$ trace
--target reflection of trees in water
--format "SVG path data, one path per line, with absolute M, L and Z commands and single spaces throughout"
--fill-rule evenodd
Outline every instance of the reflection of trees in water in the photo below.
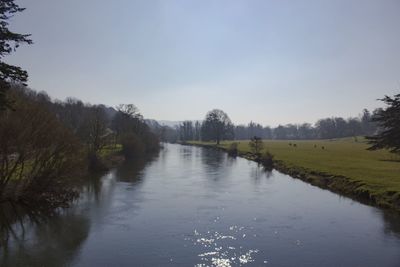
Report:
M 394 235 L 397 237 L 395 238 L 400 238 L 400 214 L 398 213 L 391 212 L 387 211 L 378 211 L 381 213 L 383 221 L 384 221 L 384 233 L 387 235 Z
M 145 157 L 135 159 L 127 161 L 124 162 L 121 166 L 116 169 L 116 177 L 118 181 L 134 183 L 140 182 L 143 176 L 144 170 L 146 166 L 158 158 L 158 154 L 153 154 Z
M 253 179 L 254 182 L 258 184 L 264 177 L 266 178 L 270 178 L 272 175 L 272 169 L 265 168 L 259 164 L 254 164 L 254 166 L 250 168 L 250 175 Z
M 153 161 L 158 158 L 158 154 L 151 154 L 144 157 L 124 161 L 120 166 L 108 173 L 97 174 L 93 174 L 85 179 L 85 183 L 82 187 L 82 194 L 84 198 L 88 199 L 93 199 L 97 202 L 99 202 L 101 197 L 103 203 L 112 193 L 114 185 L 118 181 L 134 183 L 140 182 L 142 177 L 143 171 L 147 165 Z
M 99 200 L 100 194 L 102 190 L 103 183 L 102 182 L 102 178 L 105 174 L 92 174 L 85 179 L 85 183 L 81 188 L 81 194 L 83 195 L 87 198 L 91 199 L 90 195 L 91 197 L 92 195 L 96 202 L 100 201 Z
M 179 146 L 179 153 L 184 160 L 187 161 L 191 161 L 193 154 L 194 147 L 190 146 L 186 146 L 183 145 Z
M 106 207 L 111 204 L 112 195 L 117 181 L 129 182 L 135 184 L 141 181 L 144 168 L 157 157 L 154 155 L 131 161 L 127 161 L 118 168 L 106 174 L 94 174 L 86 179 L 81 185 L 81 197 L 78 203 L 74 204 L 71 208 L 62 210 L 51 211 L 47 210 L 34 210 L 9 204 L 6 204 L 0 207 L 0 266 L 64 266 L 69 264 L 73 261 L 81 246 L 86 239 L 88 235 L 90 227 L 90 214 L 81 210 L 89 210 L 97 213 L 108 208 Z
M 48 214 L 40 212 L 23 210 L 23 208 L 11 205 L 7 205 L 1 207 L 0 219 L 1 251 L 0 258 L 1 266 L 63 266 L 71 262 L 74 258 L 84 240 L 87 238 L 90 226 L 89 220 L 83 216 L 64 210 L 60 210 Z
M 2 204 L 0 208 L 0 240 L 1 248 L 3 249 L 7 247 L 9 240 L 15 239 L 16 240 L 20 239 L 23 240 L 25 239 L 25 229 L 23 217 L 21 214 L 21 207 L 19 207 L 7 202 Z M 31 221 L 35 221 L 35 217 L 30 214 L 26 214 L 27 220 Z
M 235 170 L 234 165 L 237 164 L 237 159 L 229 157 L 227 153 L 214 149 L 201 148 L 200 152 L 200 156 L 202 164 L 202 169 L 204 170 L 204 174 L 206 174 L 207 180 L 211 182 L 210 186 L 217 188 L 218 187 L 222 188 L 228 184 L 224 184 L 226 180 L 232 178 L 232 172 Z M 218 184 L 214 183 L 218 182 Z
M 164 163 L 166 162 L 168 152 L 170 148 L 170 144 L 167 143 L 163 143 L 159 152 L 158 153 L 158 161 L 160 161 Z
M 237 157 L 233 157 L 228 155 L 226 158 L 226 163 L 228 167 L 232 167 L 233 165 L 237 163 Z
M 223 163 L 226 157 L 226 154 L 222 152 L 215 149 L 203 148 L 201 150 L 201 156 L 202 162 L 209 171 L 217 172 L 218 171 L 223 167 Z

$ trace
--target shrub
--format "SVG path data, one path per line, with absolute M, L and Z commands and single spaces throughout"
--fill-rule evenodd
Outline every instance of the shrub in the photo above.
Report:
M 261 163 L 266 169 L 271 170 L 273 168 L 274 164 L 274 156 L 268 151 L 267 151 L 259 157 L 259 163 Z
M 249 145 L 252 152 L 256 157 L 260 157 L 261 153 L 262 150 L 264 146 L 263 143 L 262 139 L 259 137 L 255 136 L 250 140 Z
M 229 156 L 236 157 L 238 154 L 238 143 L 236 142 L 232 142 L 234 143 L 231 143 L 227 151 Z

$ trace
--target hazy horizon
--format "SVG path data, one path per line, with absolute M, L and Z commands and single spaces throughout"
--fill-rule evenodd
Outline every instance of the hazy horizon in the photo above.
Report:
M 62 99 L 71 96 L 93 104 L 113 106 L 122 103 L 134 103 L 146 118 L 175 121 L 203 119 L 207 111 L 216 108 L 224 110 L 235 124 L 244 124 L 252 121 L 271 126 L 292 123 L 315 123 L 318 119 L 336 116 L 355 117 L 365 108 L 372 110 L 383 105 L 376 99 L 397 93 L 400 88 L 400 15 L 400 2 L 395 0 L 375 1 L 263 1 L 134 1 L 122 0 L 111 3 L 103 0 L 78 1 L 20 0 L 19 4 L 27 9 L 12 19 L 11 28 L 18 32 L 32 34 L 34 45 L 22 47 L 4 61 L 20 66 L 28 71 L 30 76 L 28 84 L 32 89 L 45 91 L 53 98 Z

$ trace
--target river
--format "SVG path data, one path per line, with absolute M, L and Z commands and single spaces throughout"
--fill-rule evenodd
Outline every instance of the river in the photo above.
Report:
M 400 216 L 371 207 L 311 185 L 275 171 L 266 172 L 255 163 L 241 158 L 230 158 L 223 152 L 204 148 L 167 144 L 164 149 L 151 159 L 134 163 L 128 162 L 100 177 L 91 177 L 82 188 L 81 196 L 71 207 L 48 216 L 34 214 L 18 217 L 12 212 L 3 210 L 2 215 L 0 266 L 97 266 L 312 266 L 400 266 Z

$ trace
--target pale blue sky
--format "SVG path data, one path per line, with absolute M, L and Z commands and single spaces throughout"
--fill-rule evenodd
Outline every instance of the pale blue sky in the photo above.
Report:
M 364 107 L 372 109 L 381 104 L 375 100 L 386 94 L 392 95 L 400 90 L 400 0 L 317 0 L 313 1 L 221 0 L 140 0 L 19 0 L 19 4 L 28 9 L 13 19 L 12 26 L 16 31 L 31 33 L 35 45 L 22 47 L 5 61 L 17 64 L 28 70 L 30 77 L 29 86 L 37 90 L 45 90 L 54 98 L 63 99 L 70 95 L 92 103 L 102 103 L 112 106 L 122 103 L 135 103 L 145 117 L 164 120 L 202 119 L 208 110 L 218 108 L 225 110 L 235 123 L 246 123 L 251 120 L 274 126 L 280 123 L 314 122 L 320 118 L 334 116 L 356 116 Z

